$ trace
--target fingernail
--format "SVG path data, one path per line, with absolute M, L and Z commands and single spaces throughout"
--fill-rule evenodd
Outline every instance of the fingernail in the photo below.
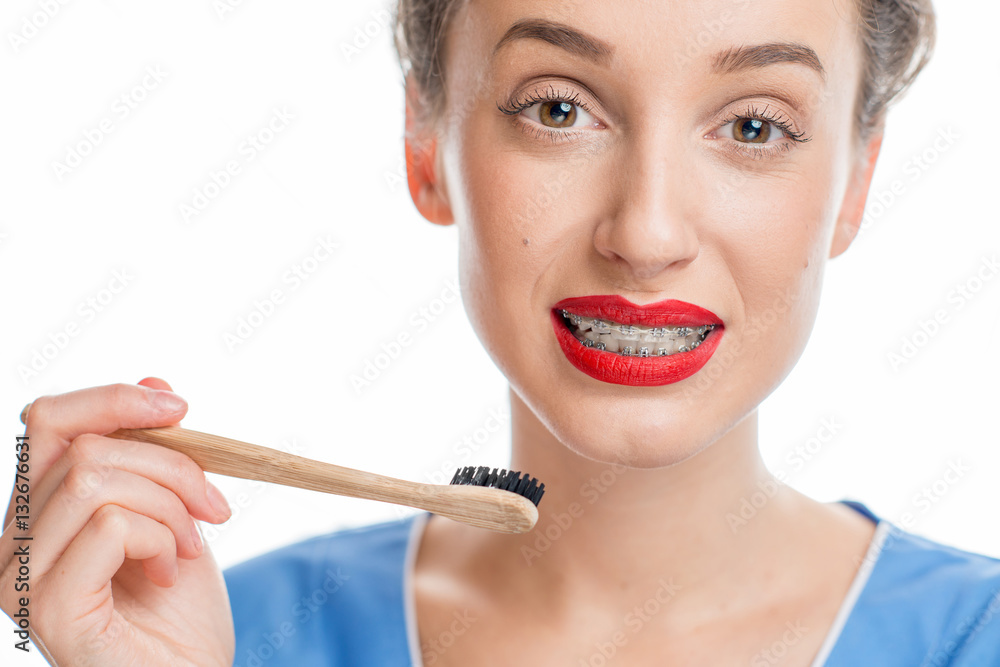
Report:
M 206 490 L 207 496 L 212 507 L 216 512 L 216 514 L 227 519 L 231 514 L 231 509 L 223 494 L 211 482 L 206 480 Z
M 196 521 L 192 521 L 192 536 L 196 551 L 201 552 L 203 548 L 203 543 L 198 526 Z
M 153 390 L 152 403 L 157 409 L 164 413 L 174 413 L 183 411 L 187 406 L 186 401 L 174 392 L 163 390 Z

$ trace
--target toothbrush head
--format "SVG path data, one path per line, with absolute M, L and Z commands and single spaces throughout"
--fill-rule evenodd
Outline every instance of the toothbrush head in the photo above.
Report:
M 539 484 L 537 480 L 526 473 L 522 477 L 519 471 L 510 471 L 503 469 L 483 467 L 466 466 L 457 470 L 450 484 L 483 486 L 498 488 L 516 493 L 528 499 L 537 507 L 544 492 L 545 483 Z

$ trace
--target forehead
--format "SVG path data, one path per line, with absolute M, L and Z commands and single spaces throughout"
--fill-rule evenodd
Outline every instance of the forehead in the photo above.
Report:
M 445 58 L 450 77 L 487 79 L 497 68 L 541 55 L 555 63 L 574 62 L 608 71 L 624 81 L 678 83 L 711 76 L 751 76 L 767 70 L 802 78 L 812 77 L 816 87 L 834 89 L 856 83 L 859 70 L 856 8 L 853 0 L 620 0 L 567 0 L 560 3 L 540 0 L 467 0 L 449 27 Z

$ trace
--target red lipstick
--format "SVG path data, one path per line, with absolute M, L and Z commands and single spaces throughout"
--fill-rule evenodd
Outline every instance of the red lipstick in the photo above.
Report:
M 666 300 L 645 305 L 637 305 L 618 295 L 599 295 L 564 299 L 553 306 L 550 317 L 561 348 L 567 358 L 578 370 L 598 380 L 610 383 L 634 386 L 658 386 L 678 382 L 694 374 L 705 365 L 720 343 L 724 330 L 722 320 L 709 310 L 679 300 Z M 564 319 L 563 311 L 586 318 L 594 318 L 608 324 L 647 327 L 689 327 L 693 329 L 703 326 L 713 327 L 693 349 L 662 356 L 628 356 L 595 347 L 588 347 L 577 338 Z

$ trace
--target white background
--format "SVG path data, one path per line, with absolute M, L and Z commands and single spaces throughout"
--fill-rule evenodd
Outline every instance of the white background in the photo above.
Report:
M 510 447 L 507 431 L 485 432 L 491 410 L 507 414 L 506 383 L 477 341 L 458 300 L 451 300 L 425 329 L 412 318 L 454 294 L 448 284 L 457 274 L 456 231 L 428 224 L 415 210 L 404 184 L 402 82 L 381 2 L 244 2 L 221 14 L 214 2 L 69 2 L 16 51 L 10 40 L 40 8 L 37 2 L 6 0 L 1 12 L 0 309 L 2 316 L 0 443 L 7 441 L 0 487 L 10 489 L 20 407 L 40 395 L 158 375 L 190 402 L 186 427 L 295 451 L 313 458 L 418 481 L 452 473 L 458 464 L 505 465 Z M 993 276 L 961 309 L 949 295 L 1000 252 L 996 183 L 1000 136 L 995 127 L 997 57 L 982 46 L 994 42 L 1000 7 L 987 2 L 940 1 L 937 55 L 892 115 L 868 204 L 870 224 L 847 253 L 830 264 L 816 330 L 797 368 L 761 408 L 761 446 L 770 465 L 801 490 L 821 500 L 858 499 L 886 518 L 915 515 L 914 533 L 999 557 L 1000 451 L 996 425 L 1000 363 L 1000 278 Z M 410 511 L 388 505 L 212 476 L 234 506 L 235 517 L 208 541 L 223 566 L 315 534 L 398 517 Z M 179 211 L 231 159 L 242 169 L 200 214 L 186 222 Z M 286 300 L 233 351 L 223 339 L 275 288 Z M 905 365 L 893 369 L 887 357 L 940 309 L 948 319 Z M 402 331 L 414 340 L 359 393 L 350 381 Z M 53 169 L 107 117 L 114 127 L 78 166 L 60 179 Z M 298 288 L 282 277 L 312 253 L 320 236 L 340 245 Z M 276 108 L 295 116 L 250 162 L 240 146 L 269 123 Z M 167 74 L 124 119 L 118 98 L 142 83 L 147 67 Z M 104 296 L 116 270 L 132 278 L 92 319 L 79 304 Z M 788 454 L 821 435 L 824 419 L 839 424 L 798 471 Z M 938 483 L 939 497 L 929 508 L 915 496 L 944 477 L 952 461 L 970 468 L 954 484 Z M 0 662 L 40 663 L 10 649 L 12 634 L 2 633 Z M 465 437 L 480 438 L 475 457 L 456 457 L 455 446 Z M 904 192 L 883 208 L 877 202 L 898 179 Z M 80 329 L 61 349 L 52 341 L 71 323 Z M 938 152 L 934 139 L 949 129 L 958 139 Z M 911 158 L 926 151 L 934 162 L 914 172 Z

